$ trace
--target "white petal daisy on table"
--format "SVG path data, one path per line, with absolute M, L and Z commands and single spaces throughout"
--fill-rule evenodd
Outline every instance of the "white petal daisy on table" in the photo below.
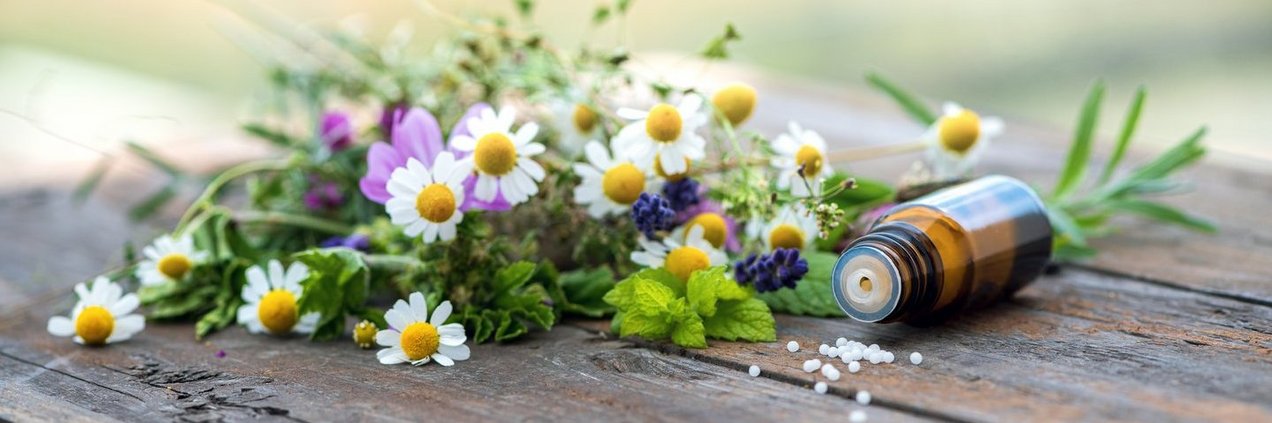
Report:
M 464 200 L 463 182 L 471 173 L 472 163 L 467 161 L 457 161 L 451 152 L 443 152 L 437 155 L 431 171 L 414 158 L 408 159 L 407 165 L 394 170 L 386 187 L 392 197 L 384 204 L 393 224 L 403 226 L 405 235 L 413 237 L 422 236 L 423 242 L 430 243 L 440 239 L 448 242 L 456 237 L 457 225 L 463 220 L 463 213 L 458 209 Z
M 390 327 L 376 333 L 375 340 L 379 345 L 386 347 L 377 352 L 377 358 L 383 364 L 411 363 L 416 366 L 435 361 L 444 366 L 451 366 L 457 361 L 467 360 L 470 356 L 469 346 L 463 344 L 467 338 L 463 326 L 458 323 L 445 324 L 452 311 L 452 304 L 448 301 L 443 301 L 434 309 L 430 319 L 427 301 L 421 293 L 416 292 L 409 295 L 409 302 L 399 299 L 392 308 L 385 313 L 385 319 Z
M 463 161 L 470 161 L 477 172 L 477 178 L 474 195 L 478 200 L 491 201 L 500 196 L 513 205 L 520 204 L 539 192 L 538 183 L 546 176 L 543 167 L 530 158 L 547 150 L 543 144 L 532 142 L 538 132 L 538 125 L 533 122 L 522 125 L 514 134 L 511 129 L 516 117 L 515 109 L 506 105 L 497 114 L 491 109 L 484 109 L 479 116 L 466 121 L 470 135 L 461 135 L 454 138 L 451 147 L 459 151 L 473 153 Z
M 574 190 L 574 198 L 577 203 L 587 206 L 589 215 L 599 218 L 608 215 L 626 213 L 643 192 L 656 192 L 661 189 L 661 182 L 652 180 L 651 175 L 637 166 L 631 161 L 622 157 L 611 157 L 610 153 L 600 142 L 590 141 L 585 147 L 585 153 L 588 163 L 577 163 L 573 165 L 575 171 L 583 180 Z
M 823 138 L 814 131 L 805 129 L 797 123 L 789 122 L 789 132 L 779 135 L 773 143 L 773 147 L 777 154 L 770 163 L 779 170 L 777 185 L 779 189 L 789 189 L 792 195 L 799 197 L 808 197 L 814 194 L 820 195 L 824 178 L 833 175 L 833 170 L 826 157 L 827 145 Z
M 91 345 L 101 345 L 123 341 L 142 331 L 145 326 L 145 318 L 140 314 L 130 314 L 138 308 L 139 300 L 135 294 L 130 293 L 125 295 L 121 286 L 104 277 L 97 277 L 90 287 L 82 283 L 77 284 L 74 289 L 79 298 L 69 318 L 64 316 L 54 316 L 48 321 L 47 329 L 50 334 L 62 337 L 73 336 L 76 343 Z
M 704 230 L 702 226 L 693 226 L 688 231 L 683 243 L 676 237 L 667 237 L 660 243 L 643 237 L 638 241 L 643 250 L 632 252 L 631 257 L 632 261 L 645 266 L 657 268 L 664 268 L 682 281 L 687 281 L 694 271 L 714 266 L 727 264 L 727 257 L 724 252 L 714 246 L 704 238 Z
M 614 150 L 623 156 L 632 158 L 637 165 L 647 169 L 652 168 L 656 162 L 662 174 L 673 175 L 681 174 L 687 171 L 689 161 L 703 159 L 705 155 L 706 140 L 695 132 L 706 122 L 708 117 L 700 112 L 703 100 L 700 96 L 691 94 L 684 97 L 676 107 L 665 103 L 656 104 L 647 111 L 624 108 L 617 110 L 618 117 L 634 121 L 620 130 L 613 142 Z
M 242 288 L 241 297 L 247 303 L 239 307 L 237 314 L 238 323 L 246 326 L 251 333 L 268 333 L 276 335 L 291 333 L 309 334 L 314 331 L 321 315 L 315 311 L 299 316 L 299 300 L 303 294 L 303 289 L 300 283 L 309 277 L 308 267 L 301 263 L 294 263 L 285 269 L 278 260 L 271 260 L 268 264 L 268 274 L 259 266 L 253 266 L 246 271 L 247 284 Z
M 594 107 L 584 102 L 582 95 L 572 95 L 567 99 L 557 100 L 552 107 L 556 121 L 556 127 L 560 135 L 557 145 L 560 149 L 571 157 L 576 156 L 589 141 L 603 137 L 601 116 Z
M 943 114 L 925 133 L 922 138 L 927 147 L 927 158 L 932 167 L 933 177 L 939 180 L 951 179 L 966 176 L 974 167 L 980 156 L 990 143 L 990 139 L 999 135 L 1003 131 L 1003 121 L 996 117 L 980 117 L 977 113 L 952 102 L 946 102 L 943 107 Z
M 155 239 L 152 244 L 143 249 L 144 260 L 137 267 L 136 276 L 144 286 L 152 286 L 170 282 L 178 282 L 183 281 L 194 267 L 207 259 L 207 253 L 195 249 L 193 238 L 189 235 L 174 239 L 171 235 L 166 234 Z
M 776 216 L 765 225 L 761 234 L 766 247 L 770 251 L 780 248 L 804 249 L 812 245 L 819 232 L 816 220 L 801 203 L 792 203 L 779 210 Z

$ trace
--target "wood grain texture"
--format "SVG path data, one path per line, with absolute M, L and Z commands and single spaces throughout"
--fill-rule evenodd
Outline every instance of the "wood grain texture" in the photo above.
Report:
M 373 351 L 357 349 L 350 341 L 322 343 L 248 335 L 240 327 L 225 331 L 204 344 L 192 342 L 189 324 L 154 324 L 136 339 L 103 348 L 86 348 L 44 334 L 38 317 L 0 332 L 0 418 L 42 415 L 51 403 L 72 421 L 104 417 L 128 421 L 176 420 L 397 421 L 770 421 L 784 416 L 799 421 L 843 420 L 856 405 L 849 399 L 796 388 L 768 378 L 752 378 L 743 371 L 635 347 L 631 343 L 564 326 L 516 344 L 475 346 L 472 358 L 453 367 L 378 364 Z M 907 421 L 924 419 L 882 407 L 870 407 L 868 413 L 878 419 Z M 226 350 L 226 358 L 214 357 L 217 350 Z
M 863 364 L 861 373 L 849 374 L 840 360 L 832 362 L 846 377 L 830 385 L 846 396 L 862 388 L 871 392 L 877 404 L 957 420 L 988 421 L 1272 421 L 1272 308 L 1073 269 L 1041 279 L 1009 301 L 938 326 L 923 328 L 901 325 L 867 324 L 848 320 L 779 316 L 779 342 L 768 344 L 713 342 L 706 350 L 687 350 L 661 343 L 641 344 L 701 360 L 735 364 L 757 363 L 796 383 L 810 384 L 823 379 L 819 373 L 804 373 L 800 367 L 805 359 L 830 360 L 816 353 L 819 345 L 843 337 L 868 344 L 875 343 L 897 355 L 895 364 Z M 907 360 L 912 350 L 922 352 L 925 361 L 918 367 Z M 785 342 L 797 340 L 803 348 L 797 355 L 786 352 Z M 596 324 L 593 330 L 605 330 L 604 324 Z

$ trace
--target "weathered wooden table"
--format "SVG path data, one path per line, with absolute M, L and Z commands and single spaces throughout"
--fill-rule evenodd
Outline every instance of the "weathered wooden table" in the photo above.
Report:
M 237 326 L 198 343 L 189 324 L 150 323 L 140 337 L 105 348 L 84 348 L 45 332 L 48 316 L 65 313 L 71 305 L 70 287 L 118 261 L 118 248 L 125 239 L 145 240 L 159 229 L 128 224 L 116 193 L 130 190 L 119 183 L 80 208 L 70 206 L 68 185 L 0 194 L 0 420 L 124 421 L 250 419 L 325 421 L 372 420 L 501 420 L 846 421 L 858 389 L 872 392 L 869 420 L 1036 421 L 1272 421 L 1272 217 L 1272 167 L 1230 165 L 1213 158 L 1188 173 L 1198 189 L 1173 201 L 1219 222 L 1220 234 L 1209 236 L 1133 221 L 1124 232 L 1097 243 L 1103 254 L 1089 263 L 1064 266 L 1000 305 L 933 328 L 858 323 L 850 320 L 778 316 L 779 342 L 758 344 L 713 342 L 707 350 L 685 350 L 672 345 L 617 339 L 603 331 L 607 323 L 575 320 L 510 344 L 476 346 L 471 359 L 452 368 L 379 365 L 373 351 L 359 350 L 349 342 L 318 343 L 250 335 Z M 880 96 L 747 75 L 763 93 L 754 127 L 780 132 L 788 119 L 799 119 L 837 145 L 861 145 L 906 139 L 921 131 Z M 1069 131 L 1011 122 L 982 165 L 982 171 L 1008 173 L 1041 185 L 1049 184 L 1060 164 Z M 897 364 L 868 366 L 833 383 L 825 396 L 811 390 L 814 376 L 800 370 L 803 359 L 816 357 L 815 347 L 841 337 L 878 344 L 898 354 Z M 854 164 L 849 171 L 894 179 L 913 157 Z M 784 350 L 788 339 L 806 346 L 797 357 Z M 921 367 L 907 363 L 911 350 L 925 354 Z M 760 379 L 745 374 L 752 363 L 765 369 Z

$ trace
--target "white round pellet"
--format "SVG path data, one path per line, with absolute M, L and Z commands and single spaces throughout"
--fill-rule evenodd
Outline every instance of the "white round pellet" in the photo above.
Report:
M 787 348 L 789 352 L 795 352 L 799 350 L 799 344 L 795 341 L 791 341 L 787 343 Z
M 843 350 L 841 348 L 835 347 L 831 347 L 828 351 L 828 356 L 832 358 L 836 358 L 842 355 Z
M 866 421 L 866 413 L 862 410 L 855 410 L 850 413 L 849 419 L 853 423 L 861 423 Z
M 859 348 L 853 348 L 844 355 L 848 361 L 854 361 L 859 360 L 863 358 L 863 351 Z
M 832 381 L 836 381 L 840 379 L 841 374 L 838 370 L 829 364 L 822 367 L 822 374 L 828 379 Z
M 803 366 L 803 370 L 808 373 L 811 373 L 816 371 L 820 368 L 822 364 L 820 360 L 816 359 L 811 359 L 804 362 Z
M 870 344 L 867 348 L 867 350 L 874 351 L 879 351 L 880 349 L 879 345 L 877 344 Z
M 757 365 L 751 365 L 748 372 L 750 376 L 754 377 L 758 377 L 759 376 L 761 371 L 759 366 Z
M 893 363 L 895 359 L 895 357 L 893 353 L 889 352 L 884 352 L 883 355 L 883 361 L 887 363 Z
M 825 394 L 827 391 L 828 387 L 826 383 L 824 382 L 817 382 L 814 387 L 815 392 L 819 394 Z
M 852 361 L 848 363 L 848 369 L 850 373 L 856 373 L 860 370 L 861 366 L 859 362 L 857 361 Z
M 862 405 L 869 405 L 871 401 L 871 396 L 870 392 L 863 390 L 857 392 L 856 397 L 857 402 Z
M 819 347 L 819 353 L 823 355 L 827 355 L 830 348 L 830 346 L 826 344 L 821 344 Z
M 876 352 L 870 354 L 865 358 L 872 364 L 879 364 L 883 358 L 883 354 Z
M 836 340 L 835 344 L 840 347 L 848 345 L 848 341 L 845 337 L 841 337 Z
M 912 352 L 910 356 L 910 360 L 912 364 L 917 365 L 921 364 L 923 357 L 920 352 Z
M 845 364 L 852 362 L 851 357 L 847 354 L 845 354 L 840 356 L 841 362 Z

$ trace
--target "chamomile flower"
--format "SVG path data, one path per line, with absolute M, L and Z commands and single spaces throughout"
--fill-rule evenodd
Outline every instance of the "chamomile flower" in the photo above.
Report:
M 246 303 L 239 308 L 237 314 L 238 323 L 246 326 L 251 333 L 268 333 L 276 335 L 291 333 L 313 333 L 321 314 L 314 312 L 300 315 L 298 301 L 304 291 L 299 283 L 309 277 L 308 267 L 301 263 L 294 263 L 285 270 L 282 264 L 277 260 L 271 260 L 268 264 L 268 274 L 259 266 L 253 266 L 246 271 L 247 284 L 242 288 L 241 297 Z
M 771 251 L 781 248 L 802 249 L 812 245 L 815 238 L 819 234 L 816 219 L 809 214 L 803 206 L 798 203 L 793 203 L 779 210 L 775 218 L 764 227 L 761 235 L 767 249 Z
M 207 259 L 207 253 L 195 249 L 192 236 L 187 235 L 175 240 L 171 235 L 164 235 L 154 240 L 153 244 L 143 249 L 144 260 L 137 266 L 136 275 L 144 286 L 150 286 L 162 284 L 168 282 L 179 282 L 184 280 L 195 266 Z
M 752 114 L 757 102 L 757 94 L 754 88 L 746 84 L 736 82 L 725 86 L 716 91 L 712 98 L 712 105 L 735 127 L 746 121 Z
M 585 147 L 585 153 L 588 163 L 574 163 L 574 171 L 582 177 L 582 181 L 574 190 L 575 201 L 582 205 L 586 205 L 589 215 L 599 218 L 608 215 L 626 213 L 643 192 L 659 190 L 659 182 L 652 180 L 649 174 L 630 161 L 620 157 L 612 157 L 608 151 L 600 142 L 590 140 Z
M 138 297 L 131 293 L 124 295 L 121 286 L 104 277 L 97 277 L 90 288 L 83 283 L 77 284 L 74 289 L 79 299 L 69 318 L 62 316 L 54 316 L 48 321 L 47 329 L 50 334 L 61 337 L 73 336 L 76 343 L 91 345 L 100 345 L 127 340 L 144 329 L 145 323 L 144 317 L 138 314 L 131 314 L 139 305 Z
M 790 189 L 791 194 L 798 197 L 806 197 L 822 193 L 822 180 L 834 173 L 826 157 L 827 144 L 820 135 L 813 131 L 805 129 L 795 122 L 789 122 L 789 132 L 778 136 L 772 147 L 779 154 L 772 159 L 772 165 L 780 170 L 777 183 L 779 189 Z
M 376 333 L 375 340 L 379 345 L 386 347 L 377 352 L 377 359 L 383 364 L 395 364 L 408 362 L 417 366 L 435 361 L 444 366 L 451 366 L 456 361 L 467 360 L 470 356 L 469 346 L 465 345 L 466 334 L 462 325 L 458 323 L 445 324 L 452 311 L 452 304 L 448 301 L 443 301 L 433 311 L 430 318 L 426 300 L 420 292 L 414 292 L 409 297 L 409 302 L 399 299 L 393 307 L 384 314 L 389 327 Z
M 647 238 L 641 238 L 639 242 L 643 250 L 632 253 L 631 258 L 636 263 L 650 267 L 660 267 L 664 268 L 682 281 L 687 281 L 694 271 L 728 263 L 726 255 L 704 238 L 704 227 L 700 225 L 691 226 L 683 239 L 673 236 L 665 238 L 661 243 L 652 241 Z
M 471 157 L 465 157 L 464 161 L 470 161 L 477 172 L 477 180 L 474 195 L 478 200 L 491 201 L 500 196 L 515 205 L 526 201 L 539 190 L 537 183 L 545 178 L 545 170 L 530 157 L 546 151 L 543 144 L 532 142 L 538 131 L 538 125 L 533 122 L 524 124 L 515 133 L 510 130 L 517 114 L 511 106 L 504 106 L 497 115 L 492 109 L 484 109 L 478 118 L 466 120 L 471 136 L 457 136 L 451 142 L 451 148 L 463 152 L 471 153 Z
M 739 245 L 735 235 L 736 229 L 736 222 L 724 213 L 722 209 L 713 209 L 709 207 L 695 207 L 696 213 L 687 219 L 684 224 L 674 230 L 671 234 L 672 238 L 687 242 L 688 231 L 695 227 L 703 227 L 703 238 L 716 248 L 721 249 L 736 250 Z
M 933 176 L 939 180 L 961 177 L 970 172 L 989 143 L 991 138 L 998 136 L 1003 128 L 1003 121 L 996 117 L 980 117 L 977 113 L 948 101 L 943 108 L 943 114 L 928 130 L 923 136 L 923 141 L 928 145 L 927 157 L 932 166 Z
M 409 159 L 406 167 L 394 169 L 387 187 L 392 197 L 384 204 L 393 224 L 403 226 L 405 235 L 413 237 L 420 236 L 426 244 L 440 239 L 446 242 L 455 238 L 457 224 L 462 221 L 463 215 L 458 206 L 463 203 L 464 195 L 463 182 L 471 171 L 471 161 L 456 161 L 452 153 L 444 151 L 438 155 L 431 171 L 413 157 Z
M 601 116 L 593 106 L 583 102 L 581 96 L 570 96 L 569 100 L 562 100 L 555 103 L 553 109 L 554 115 L 557 119 L 556 126 L 560 135 L 558 147 L 573 158 L 589 141 L 601 138 L 603 136 Z
M 702 159 L 705 155 L 706 140 L 696 133 L 697 129 L 706 122 L 706 116 L 700 113 L 702 98 L 696 95 L 686 95 L 676 107 L 665 103 L 656 104 L 647 111 L 624 108 L 617 111 L 619 117 L 634 121 L 620 130 L 614 141 L 614 148 L 619 154 L 632 158 L 638 165 L 649 169 L 656 161 L 663 175 L 677 175 L 685 173 L 688 168 L 688 161 Z

